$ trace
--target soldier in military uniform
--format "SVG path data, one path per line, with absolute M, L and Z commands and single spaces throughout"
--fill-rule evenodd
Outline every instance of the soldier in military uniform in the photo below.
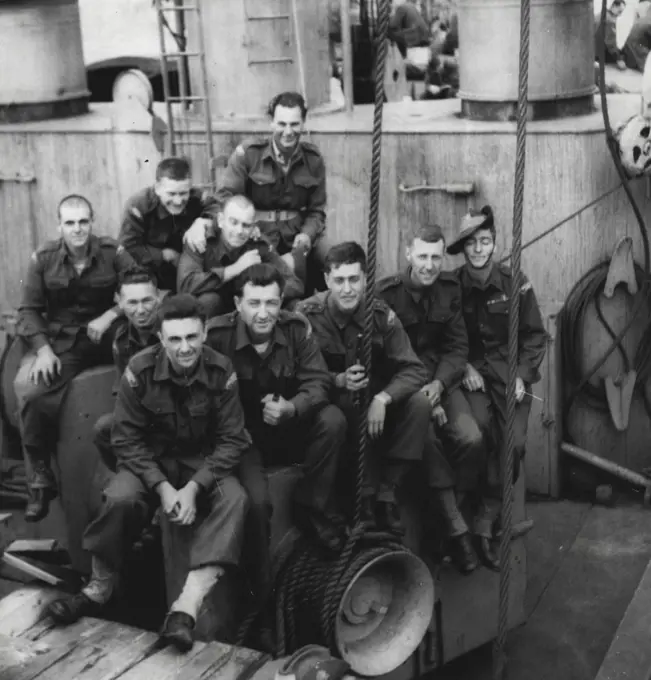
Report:
M 130 359 L 141 350 L 157 345 L 159 341 L 155 326 L 156 315 L 160 302 L 160 292 L 157 287 L 155 278 L 147 271 L 137 266 L 122 275 L 118 285 L 118 305 L 124 315 L 116 322 L 113 334 L 112 355 L 117 374 L 116 393 L 119 385 L 119 381 Z M 111 470 L 115 470 L 116 460 L 112 450 L 110 440 L 113 421 L 113 412 L 100 416 L 94 427 L 94 442 L 106 466 Z
M 433 420 L 444 445 L 443 452 L 450 464 L 431 470 L 430 484 L 437 492 L 434 497 L 450 540 L 453 561 L 463 573 L 469 573 L 478 566 L 468 527 L 458 508 L 465 495 L 478 492 L 480 475 L 486 465 L 486 449 L 483 436 L 460 387 L 468 357 L 468 340 L 462 311 L 460 286 L 455 273 L 441 271 L 445 252 L 445 240 L 440 226 L 427 226 L 414 232 L 406 249 L 407 268 L 400 274 L 387 277 L 378 283 L 378 294 L 398 315 L 416 353 L 427 368 L 429 381 L 422 391 L 430 398 Z
M 119 239 L 137 262 L 155 275 L 161 290 L 176 291 L 177 269 L 184 242 L 194 243 L 191 236 L 186 238 L 186 232 L 194 226 L 194 233 L 201 233 L 202 244 L 206 229 L 210 229 L 216 222 L 219 207 L 213 197 L 191 186 L 191 167 L 186 159 L 170 157 L 161 161 L 157 167 L 155 184 L 138 192 L 127 201 L 124 211 Z
M 466 262 L 457 272 L 462 290 L 463 313 L 469 337 L 469 354 L 463 381 L 466 394 L 476 420 L 485 433 L 492 433 L 497 451 L 503 451 L 505 445 L 506 423 L 506 405 L 508 374 L 508 351 L 509 299 L 514 285 L 518 285 L 520 298 L 519 309 L 518 358 L 516 386 L 515 449 L 515 479 L 519 475 L 520 463 L 525 453 L 528 419 L 531 406 L 531 385 L 540 379 L 539 368 L 546 350 L 547 335 L 532 285 L 523 274 L 519 283 L 514 282 L 509 268 L 494 261 L 496 231 L 491 206 L 486 206 L 479 211 L 470 211 L 461 222 L 459 234 L 446 251 L 452 255 L 463 252 Z M 498 507 L 496 503 L 485 503 L 476 522 L 475 532 L 482 540 L 485 551 L 490 551 L 489 543 Z M 495 427 L 491 428 L 492 419 Z
M 234 284 L 236 312 L 211 319 L 208 329 L 208 345 L 231 358 L 237 372 L 247 428 L 255 444 L 242 462 L 239 474 L 251 500 L 251 528 L 247 534 L 258 549 L 259 576 L 264 582 L 258 587 L 266 589 L 271 573 L 268 550 L 270 501 L 263 469 L 270 466 L 300 464 L 303 474 L 294 491 L 294 520 L 298 527 L 316 538 L 328 548 L 339 549 L 344 541 L 344 519 L 338 512 L 335 482 L 339 454 L 346 438 L 346 420 L 340 410 L 329 403 L 330 376 L 309 323 L 304 316 L 281 309 L 284 279 L 276 268 L 268 264 L 256 264 L 243 271 Z
M 92 580 L 79 593 L 54 601 L 47 609 L 56 622 L 69 624 L 84 616 L 100 613 L 114 594 L 126 552 L 135 541 L 158 504 L 170 521 L 188 533 L 190 570 L 178 599 L 172 604 L 161 631 L 162 640 L 186 651 L 192 647 L 194 626 L 200 606 L 227 566 L 239 564 L 247 505 L 246 494 L 234 475 L 243 452 L 251 445 L 238 395 L 237 377 L 230 360 L 205 346 L 205 318 L 198 302 L 189 295 L 170 296 L 161 303 L 158 314 L 160 344 L 144 350 L 131 359 L 122 377 L 115 407 L 112 444 L 118 459 L 118 471 L 105 490 L 102 509 L 85 530 L 83 548 L 92 554 Z
M 363 301 L 365 290 L 366 256 L 361 246 L 353 241 L 332 246 L 326 257 L 325 274 L 328 290 L 299 303 L 297 309 L 306 315 L 311 323 L 334 382 L 334 399 L 347 415 L 351 432 L 356 431 L 355 394 L 368 388 L 373 395 L 368 412 L 368 434 L 375 445 L 368 467 L 368 478 L 364 492 L 364 519 L 399 534 L 403 531 L 394 491 L 411 465 L 422 462 L 424 445 L 429 427 L 431 407 L 421 388 L 427 383 L 427 371 L 413 351 L 408 337 L 394 311 L 381 299 L 368 300 L 374 306 L 375 326 L 372 341 L 373 346 L 372 375 L 367 376 L 358 359 L 364 327 Z
M 36 355 L 29 372 L 29 384 L 17 386 L 23 396 L 19 415 L 23 452 L 27 466 L 30 497 L 24 518 L 30 522 L 40 521 L 47 515 L 50 501 L 56 494 L 56 486 L 50 465 L 50 456 L 56 441 L 59 411 L 71 380 L 85 369 L 111 361 L 111 325 L 119 315 L 119 309 L 113 306 L 119 275 L 134 265 L 133 259 L 113 238 L 92 235 L 93 209 L 87 199 L 75 194 L 62 199 L 58 208 L 60 238 L 45 243 L 32 255 L 24 281 L 16 328 L 16 333 Z
M 213 235 L 208 237 L 205 252 L 199 253 L 186 244 L 178 268 L 178 291 L 192 294 L 202 303 L 208 318 L 233 311 L 233 280 L 249 266 L 263 262 L 267 262 L 277 267 L 286 278 L 286 283 L 283 301 L 284 307 L 289 308 L 304 295 L 304 283 L 277 253 L 269 242 L 259 234 L 255 224 L 255 208 L 249 199 L 241 194 L 227 198 L 218 217 L 218 227 Z
M 256 207 L 256 220 L 263 235 L 267 237 L 279 254 L 285 257 L 290 264 L 294 261 L 299 265 L 306 254 L 311 253 L 307 269 L 308 277 L 315 277 L 323 263 L 327 247 L 324 239 L 326 223 L 326 169 L 321 153 L 315 145 L 301 139 L 307 112 L 305 100 L 297 92 L 282 92 L 271 101 L 268 110 L 271 121 L 271 137 L 246 140 L 236 148 L 229 161 L 216 197 L 222 204 L 230 195 L 241 194 L 248 196 Z

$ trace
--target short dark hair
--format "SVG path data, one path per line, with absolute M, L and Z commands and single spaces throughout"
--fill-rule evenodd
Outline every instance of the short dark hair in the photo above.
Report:
M 265 287 L 277 283 L 281 296 L 285 288 L 285 279 L 279 269 L 273 265 L 268 263 L 258 263 L 250 266 L 234 279 L 233 290 L 234 295 L 241 298 L 246 284 L 249 283 L 253 286 Z
M 439 225 L 435 224 L 420 227 L 412 232 L 410 237 L 409 244 L 413 244 L 414 240 L 418 239 L 428 243 L 437 243 L 443 241 L 445 246 L 445 237 L 442 229 Z
M 91 203 L 87 198 L 79 194 L 70 194 L 63 197 L 59 202 L 57 208 L 57 214 L 59 221 L 61 218 L 61 212 L 62 208 L 68 205 L 84 205 L 88 207 L 91 220 L 94 216 L 94 211 Z
M 126 285 L 135 284 L 151 283 L 154 287 L 158 287 L 157 279 L 154 273 L 140 266 L 134 266 L 123 272 L 120 277 L 118 283 L 118 292 L 121 292 L 122 287 Z
M 361 245 L 353 241 L 341 243 L 331 247 L 326 254 L 324 264 L 324 270 L 327 274 L 335 267 L 347 264 L 360 264 L 363 272 L 366 272 L 367 265 L 365 252 Z
M 176 181 L 188 180 L 191 176 L 191 167 L 190 163 L 186 158 L 176 157 L 169 157 L 160 161 L 156 169 L 156 181 L 160 181 L 164 177 Z
M 193 296 L 189 294 L 178 294 L 165 297 L 161 303 L 157 314 L 158 328 L 160 329 L 164 321 L 169 320 L 192 318 L 199 318 L 205 325 L 206 317 L 204 309 L 200 302 Z
M 294 108 L 298 107 L 301 111 L 302 118 L 304 121 L 307 115 L 308 108 L 304 98 L 300 93 L 293 91 L 287 91 L 276 95 L 270 102 L 267 109 L 267 112 L 270 118 L 274 118 L 276 107 L 281 106 L 288 108 Z

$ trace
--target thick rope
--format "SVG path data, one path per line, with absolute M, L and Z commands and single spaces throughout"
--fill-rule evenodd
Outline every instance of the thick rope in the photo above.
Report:
M 372 140 L 372 151 L 370 185 L 370 200 L 368 226 L 365 319 L 362 347 L 362 360 L 367 375 L 371 374 L 372 340 L 374 321 L 374 312 L 373 301 L 375 290 L 380 199 L 382 128 L 383 111 L 385 95 L 384 79 L 387 50 L 387 39 L 391 7 L 391 0 L 379 0 L 377 29 L 375 33 L 375 68 L 374 72 L 375 94 Z M 358 525 L 361 519 L 362 497 L 366 467 L 365 462 L 368 448 L 367 419 L 369 400 L 368 389 L 361 395 L 358 425 L 358 445 L 359 451 L 354 514 L 354 526 Z
M 506 662 L 505 649 L 508 630 L 509 598 L 511 567 L 512 512 L 514 492 L 513 481 L 516 405 L 515 392 L 518 358 L 519 304 L 520 295 L 522 236 L 526 158 L 526 132 L 528 105 L 528 80 L 530 33 L 530 0 L 521 0 L 520 29 L 519 80 L 516 131 L 516 159 L 515 170 L 512 249 L 511 256 L 512 282 L 509 304 L 507 409 L 507 434 L 506 449 L 502 464 L 502 534 L 500 542 L 500 559 L 501 565 L 499 591 L 498 628 L 493 651 L 493 679 L 500 680 L 506 677 Z
M 358 455 L 352 528 L 343 550 L 334 563 L 318 555 L 314 547 L 307 544 L 300 546 L 292 556 L 280 576 L 277 615 L 278 655 L 292 650 L 299 641 L 294 621 L 299 608 L 314 617 L 315 611 L 320 613 L 319 620 L 315 622 L 325 643 L 335 651 L 334 632 L 338 609 L 349 581 L 360 568 L 379 551 L 384 554 L 392 545 L 385 539 L 382 546 L 358 549 L 367 528 L 362 522 L 363 493 L 366 481 L 366 458 L 368 451 L 367 421 L 369 401 L 368 390 L 358 396 Z M 372 137 L 372 152 L 367 252 L 366 292 L 364 304 L 364 330 L 361 346 L 361 360 L 368 376 L 371 372 L 372 340 L 374 325 L 374 310 L 373 301 L 375 289 L 380 198 L 382 127 L 384 99 L 384 77 L 387 49 L 387 39 L 391 7 L 391 0 L 379 0 L 377 27 L 374 32 L 375 48 L 375 98 Z M 306 609 L 308 601 L 312 606 Z

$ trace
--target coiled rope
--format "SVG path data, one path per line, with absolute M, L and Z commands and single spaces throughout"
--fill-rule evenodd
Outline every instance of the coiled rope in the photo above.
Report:
M 600 406 L 603 398 L 601 392 L 596 392 L 590 382 L 615 350 L 622 351 L 621 341 L 629 331 L 639 314 L 647 306 L 651 282 L 651 257 L 649 239 L 644 219 L 631 189 L 629 179 L 620 159 L 618 143 L 611 128 L 605 82 L 605 32 L 607 8 L 607 0 L 602 0 L 598 46 L 600 100 L 607 146 L 620 179 L 636 218 L 643 245 L 644 265 L 642 271 L 636 268 L 636 275 L 641 283 L 639 296 L 627 322 L 616 336 L 610 327 L 606 328 L 612 339 L 611 345 L 595 365 L 581 377 L 574 362 L 576 355 L 571 335 L 579 335 L 585 307 L 590 300 L 594 300 L 600 320 L 606 327 L 605 320 L 600 312 L 598 302 L 603 286 L 599 286 L 600 268 L 608 265 L 598 265 L 587 273 L 570 294 L 560 316 L 559 333 L 563 350 L 563 370 L 568 372 L 570 389 L 564 400 L 564 412 L 568 413 L 573 402 L 580 394 L 594 405 Z M 651 360 L 648 355 L 651 350 L 651 324 L 643 334 L 635 361 L 636 369 L 642 373 L 637 382 L 641 384 L 649 373 Z M 571 441 L 566 418 L 564 424 L 564 440 Z M 651 411 L 645 394 L 645 405 L 647 412 Z
M 281 656 L 295 649 L 302 642 L 319 640 L 336 652 L 335 625 L 339 606 L 346 589 L 354 575 L 372 560 L 391 551 L 406 551 L 390 534 L 369 536 L 365 535 L 367 528 L 361 519 L 364 487 L 366 479 L 366 457 L 368 453 L 367 419 L 369 403 L 369 391 L 363 391 L 358 402 L 358 453 L 352 528 L 340 555 L 334 560 L 323 553 L 313 544 L 303 539 L 299 541 L 281 569 L 278 578 L 276 612 L 277 654 Z M 381 169 L 382 124 L 384 101 L 384 77 L 387 48 L 387 38 L 391 7 L 391 0 L 378 0 L 377 25 L 373 35 L 375 58 L 374 76 L 375 94 L 372 136 L 372 155 L 370 185 L 370 203 L 368 227 L 366 288 L 361 358 L 367 374 L 371 373 L 372 341 L 374 318 L 373 303 L 376 275 Z M 301 635 L 297 629 L 296 621 L 301 620 Z

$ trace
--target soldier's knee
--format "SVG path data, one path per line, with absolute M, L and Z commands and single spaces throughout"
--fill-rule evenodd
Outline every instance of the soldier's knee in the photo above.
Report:
M 319 411 L 316 417 L 319 425 L 325 431 L 334 436 L 345 437 L 347 426 L 346 418 L 342 411 L 336 406 L 330 404 Z
M 129 477 L 124 476 L 120 471 L 111 481 L 104 491 L 104 498 L 105 502 L 110 508 L 120 511 L 127 511 L 134 508 L 143 502 L 143 492 L 139 483 L 136 483 Z M 133 478 L 137 482 L 137 478 Z
M 460 414 L 453 424 L 453 437 L 459 445 L 470 448 L 479 448 L 484 446 L 484 438 L 480 428 L 475 419 L 470 414 Z
M 113 421 L 113 414 L 104 414 L 97 419 L 93 426 L 93 439 L 96 444 L 110 444 L 110 438 Z
M 405 411 L 404 415 L 419 421 L 429 423 L 432 409 L 428 398 L 422 392 L 418 392 L 410 396 L 405 405 Z

